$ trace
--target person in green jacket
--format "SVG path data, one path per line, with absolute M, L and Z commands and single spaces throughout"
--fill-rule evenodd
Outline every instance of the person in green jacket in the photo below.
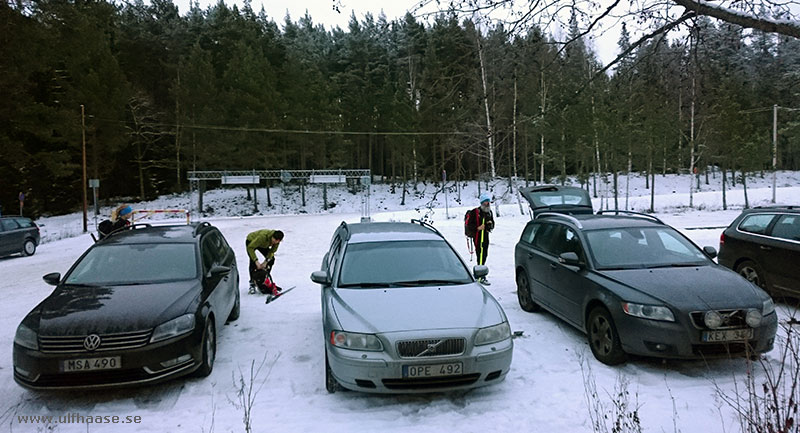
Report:
M 257 286 L 256 277 L 257 271 L 265 271 L 269 276 L 275 260 L 274 255 L 284 237 L 284 233 L 279 230 L 262 229 L 249 233 L 246 238 L 246 250 L 249 257 L 249 273 L 251 290 Z M 259 262 L 256 252 L 257 250 L 264 257 L 263 262 Z

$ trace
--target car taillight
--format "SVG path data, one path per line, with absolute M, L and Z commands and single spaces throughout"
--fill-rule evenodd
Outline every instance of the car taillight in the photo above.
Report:
M 724 231 L 720 236 L 720 242 L 719 240 L 720 246 L 721 247 L 725 242 L 725 236 Z

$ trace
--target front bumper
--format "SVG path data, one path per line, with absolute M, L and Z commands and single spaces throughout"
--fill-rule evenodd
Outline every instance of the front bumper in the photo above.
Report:
M 513 343 L 511 338 L 493 344 L 474 346 L 469 342 L 463 354 L 417 358 L 400 358 L 392 345 L 387 349 L 386 338 L 381 338 L 384 342 L 384 351 L 380 352 L 343 349 L 326 342 L 327 357 L 333 375 L 341 386 L 351 390 L 374 393 L 396 394 L 440 392 L 476 388 L 501 382 L 509 371 L 513 352 Z M 404 366 L 414 367 L 458 363 L 462 364 L 462 371 L 457 375 L 411 378 L 403 376 Z
M 202 331 L 195 330 L 185 335 L 131 349 L 96 352 L 66 353 L 45 353 L 13 344 L 14 380 L 22 386 L 31 389 L 49 390 L 68 389 L 87 389 L 131 386 L 156 383 L 194 372 L 202 363 L 202 353 L 201 349 Z M 116 369 L 69 372 L 62 371 L 63 362 L 78 359 L 88 359 L 120 356 L 121 368 Z
M 681 317 L 677 322 L 666 322 L 642 319 L 622 314 L 616 322 L 617 330 L 620 336 L 623 349 L 626 353 L 665 358 L 694 359 L 713 358 L 724 358 L 744 356 L 756 353 L 763 353 L 772 350 L 777 329 L 777 316 L 774 312 L 762 319 L 762 324 L 754 330 L 753 338 L 746 342 L 739 341 L 710 343 L 702 341 L 702 334 L 704 330 L 694 326 L 688 318 Z

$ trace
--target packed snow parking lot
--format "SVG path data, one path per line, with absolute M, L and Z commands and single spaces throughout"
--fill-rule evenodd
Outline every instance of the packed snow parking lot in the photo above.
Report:
M 518 305 L 514 275 L 514 246 L 529 218 L 526 205 L 523 213 L 514 195 L 503 197 L 506 186 L 501 182 L 493 185 L 498 211 L 488 262 L 492 285 L 487 287 L 505 310 L 515 337 L 512 367 L 503 383 L 460 393 L 396 396 L 384 396 L 353 392 L 326 393 L 324 381 L 324 356 L 319 287 L 308 278 L 319 266 L 334 231 L 342 221 L 359 222 L 361 197 L 344 191 L 331 195 L 337 213 L 301 214 L 293 191 L 273 195 L 282 215 L 233 216 L 248 212 L 243 190 L 221 190 L 207 194 L 209 203 L 220 194 L 215 214 L 202 218 L 218 227 L 236 252 L 241 279 L 241 317 L 218 334 L 216 363 L 209 378 L 181 378 L 159 385 L 132 389 L 79 392 L 34 392 L 14 383 L 11 351 L 14 333 L 22 317 L 52 291 L 41 279 L 47 272 L 64 272 L 93 243 L 88 233 L 70 237 L 55 233 L 74 231 L 80 214 L 39 220 L 45 241 L 33 256 L 0 258 L 0 290 L 4 295 L 0 318 L 0 391 L 3 395 L 0 411 L 0 431 L 245 431 L 244 418 L 248 417 L 253 431 L 447 431 L 472 432 L 503 431 L 592 431 L 592 411 L 599 400 L 610 412 L 615 393 L 627 383 L 629 410 L 636 410 L 644 431 L 719 432 L 739 431 L 739 419 L 723 397 L 740 393 L 748 370 L 747 360 L 673 361 L 633 357 L 623 366 L 609 367 L 594 360 L 584 335 L 548 313 L 525 313 Z M 698 245 L 718 247 L 720 232 L 740 213 L 743 202 L 742 190 L 728 191 L 729 210 L 722 210 L 720 193 L 711 189 L 693 195 L 695 210 L 688 210 L 687 180 L 670 177 L 656 185 L 656 215 L 685 234 Z M 405 221 L 427 215 L 470 265 L 476 264 L 468 252 L 463 232 L 463 211 L 476 205 L 477 190 L 472 183 L 462 193 L 462 203 L 430 202 L 434 188 L 428 184 L 425 196 L 410 194 L 406 207 L 399 207 L 399 194 L 389 194 L 387 185 L 373 185 L 371 197 L 373 221 Z M 298 286 L 286 299 L 266 306 L 262 295 L 247 295 L 244 243 L 247 233 L 261 228 L 280 229 L 287 235 L 276 257 L 273 277 L 283 287 Z M 783 173 L 779 179 L 778 203 L 796 203 L 800 195 L 796 173 Z M 750 205 L 768 204 L 773 191 L 760 183 L 748 180 Z M 629 206 L 639 211 L 650 206 L 649 193 L 638 183 L 632 190 Z M 189 207 L 186 196 L 136 206 L 170 208 Z M 794 308 L 779 302 L 777 310 L 782 324 L 795 315 Z M 780 365 L 778 346 L 764 357 L 766 364 Z M 587 387 L 596 387 L 597 398 L 587 398 Z M 97 422 L 85 423 L 90 415 Z M 266 204 L 261 190 L 261 207 Z

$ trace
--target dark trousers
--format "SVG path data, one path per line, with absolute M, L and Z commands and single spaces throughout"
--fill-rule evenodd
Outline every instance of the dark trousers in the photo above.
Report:
M 478 265 L 484 265 L 488 254 L 489 242 L 489 237 L 488 232 L 482 231 L 478 231 L 473 239 L 474 239 L 475 251 L 476 256 Z
M 256 280 L 255 275 L 257 271 L 256 262 L 250 258 L 248 268 L 250 281 L 252 282 Z M 267 265 L 265 269 L 269 276 L 272 267 L 274 263 L 274 257 L 267 260 Z M 256 248 L 256 251 L 261 253 L 265 257 L 266 257 L 268 250 L 263 248 Z M 247 241 L 246 246 L 247 248 Z

